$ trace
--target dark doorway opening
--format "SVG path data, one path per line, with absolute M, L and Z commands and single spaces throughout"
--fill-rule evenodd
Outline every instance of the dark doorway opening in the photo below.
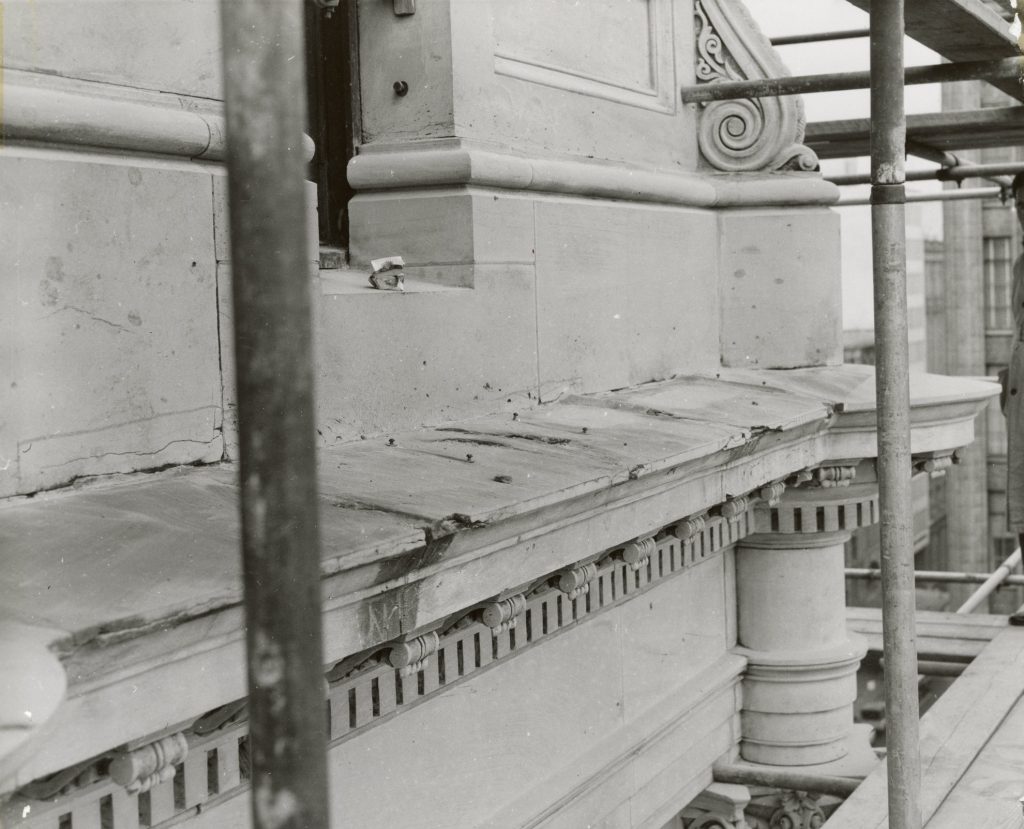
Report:
M 353 193 L 347 182 L 346 167 L 353 156 L 360 137 L 358 93 L 358 59 L 355 3 L 343 3 L 331 13 L 308 3 L 306 15 L 308 130 L 317 147 L 310 166 L 310 178 L 317 184 L 320 246 L 346 248 L 348 241 L 347 204 Z

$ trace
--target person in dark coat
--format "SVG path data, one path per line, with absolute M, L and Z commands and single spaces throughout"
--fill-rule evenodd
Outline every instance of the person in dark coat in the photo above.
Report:
M 999 374 L 1002 388 L 1001 403 L 1007 422 L 1007 508 L 1008 529 L 1017 535 L 1019 541 L 1024 549 L 1024 252 L 1015 261 L 1013 270 L 1012 293 L 1012 308 L 1014 324 L 1014 334 L 1008 368 Z M 1018 222 L 1024 229 L 1024 173 L 1020 173 L 1013 179 L 1012 190 Z

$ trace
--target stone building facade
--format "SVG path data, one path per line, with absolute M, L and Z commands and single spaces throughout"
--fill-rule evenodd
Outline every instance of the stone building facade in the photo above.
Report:
M 683 106 L 679 86 L 783 72 L 777 57 L 736 0 L 652 0 L 603 4 L 361 0 L 354 5 L 356 145 L 345 176 L 352 194 L 335 213 L 348 229 L 345 261 L 309 240 L 309 279 L 315 299 L 328 758 L 335 826 L 701 827 L 815 814 L 818 806 L 713 783 L 713 763 L 740 757 L 755 764 L 861 774 L 875 759 L 850 717 L 862 644 L 847 634 L 843 611 L 843 544 L 850 531 L 878 520 L 873 370 L 841 364 L 837 191 L 815 172 L 798 98 Z M 229 282 L 233 277 L 227 233 L 217 4 L 208 0 L 6 3 L 0 279 L 1 543 L 5 560 L 0 649 L 18 680 L 3 693 L 0 783 L 5 827 L 249 826 L 243 636 L 237 536 Z M 991 392 L 983 383 L 924 376 L 912 380 L 915 470 L 936 470 L 973 437 L 974 418 Z M 365 264 L 380 255 L 405 257 L 405 292 L 368 288 Z

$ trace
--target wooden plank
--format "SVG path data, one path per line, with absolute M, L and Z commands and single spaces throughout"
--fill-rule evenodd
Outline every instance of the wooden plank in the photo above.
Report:
M 917 637 L 918 653 L 924 657 L 933 656 L 969 660 L 980 654 L 986 645 L 1006 627 L 1005 617 L 979 614 L 965 615 L 932 611 L 917 611 Z M 880 610 L 876 608 L 847 608 L 847 623 L 848 629 L 864 638 L 869 650 L 882 651 L 882 630 Z
M 1024 731 L 1024 701 L 1019 700 L 928 823 L 928 829 L 961 829 L 968 826 L 989 827 L 993 829 L 1018 829 L 1021 823 L 1019 798 L 1021 794 L 1020 771 L 1024 766 L 1024 745 L 1020 738 Z
M 927 145 L 936 149 L 951 151 L 970 149 L 1014 146 L 1024 143 L 1024 106 L 996 107 L 976 110 L 907 115 L 907 140 Z M 822 159 L 864 156 L 869 153 L 870 121 L 864 118 L 808 123 L 804 141 Z
M 995 11 L 980 0 L 906 0 L 904 13 L 906 34 L 949 60 L 954 62 L 984 60 L 992 60 L 1020 55 L 1009 31 L 1009 24 Z M 1010 81 L 996 84 L 1003 91 L 1020 100 L 1024 100 L 1020 84 Z M 869 10 L 871 0 L 848 0 L 855 6 L 865 11 Z
M 924 716 L 921 723 L 922 812 L 925 826 L 1024 694 L 1024 629 L 1008 626 L 992 641 Z M 887 823 L 887 786 L 885 765 L 881 764 L 829 820 L 829 829 L 882 829 Z

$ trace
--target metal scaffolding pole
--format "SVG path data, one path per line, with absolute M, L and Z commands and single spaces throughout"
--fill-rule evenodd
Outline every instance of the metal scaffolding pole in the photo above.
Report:
M 795 45 L 869 37 L 870 29 L 855 29 L 793 35 L 773 37 L 770 44 L 777 46 Z
M 318 512 L 313 412 L 313 376 L 306 220 L 304 126 L 306 122 L 302 0 L 221 0 L 228 144 L 227 153 L 233 280 L 233 297 L 239 421 L 242 548 L 248 660 L 252 810 L 256 829 L 324 829 L 327 825 L 325 705 L 321 632 Z
M 1007 583 L 1011 578 L 1010 573 L 1021 564 L 1022 554 L 1018 547 L 956 611 L 957 614 L 966 615 L 971 613 L 979 606 L 1002 584 Z
M 919 570 L 914 572 L 915 582 L 934 583 L 978 584 L 984 585 L 992 580 L 994 574 L 951 571 L 923 571 Z M 878 580 L 881 575 L 879 570 L 870 568 L 846 568 L 845 573 L 845 578 L 863 580 Z M 1024 585 L 1024 575 L 1013 575 L 1007 574 L 993 585 L 993 589 L 1001 585 L 1010 585 L 1019 586 Z
M 933 193 L 919 193 L 906 195 L 905 202 L 923 202 L 946 201 L 997 198 L 1001 197 L 1005 191 L 1000 187 L 990 187 L 986 188 L 969 188 L 953 190 L 945 190 Z M 874 204 L 869 198 L 841 198 L 835 203 L 837 207 L 864 205 Z
M 706 103 L 711 101 L 766 97 L 871 88 L 871 73 L 867 71 L 832 73 L 699 84 L 681 87 L 681 99 L 683 103 Z M 900 71 L 901 85 L 907 85 L 974 80 L 998 81 L 1016 79 L 1021 76 L 1024 58 L 1007 58 L 996 61 L 976 61 L 910 67 Z
M 955 163 L 951 166 L 944 166 L 934 169 L 906 171 L 906 181 L 924 181 L 928 180 L 951 181 L 960 181 L 973 178 L 981 178 L 994 181 L 1002 187 L 1009 187 L 1013 181 L 1005 176 L 1024 172 L 1024 162 L 1014 162 L 983 164 L 976 164 L 958 159 L 954 155 Z M 853 173 L 825 176 L 826 180 L 838 185 L 870 184 L 870 173 Z
M 714 765 L 712 770 L 714 782 L 764 786 L 820 793 L 846 798 L 854 792 L 861 782 L 860 778 L 825 775 L 805 772 L 797 768 L 788 768 L 782 767 L 775 769 L 738 763 L 719 762 Z
M 878 477 L 880 493 L 883 647 L 889 670 L 885 670 L 885 700 L 888 723 L 887 738 L 888 807 L 890 829 L 921 829 L 919 726 L 912 521 L 909 374 L 907 318 L 904 166 L 906 131 L 904 100 L 904 0 L 873 3 L 870 11 L 872 230 L 876 356 L 876 386 L 878 433 Z

